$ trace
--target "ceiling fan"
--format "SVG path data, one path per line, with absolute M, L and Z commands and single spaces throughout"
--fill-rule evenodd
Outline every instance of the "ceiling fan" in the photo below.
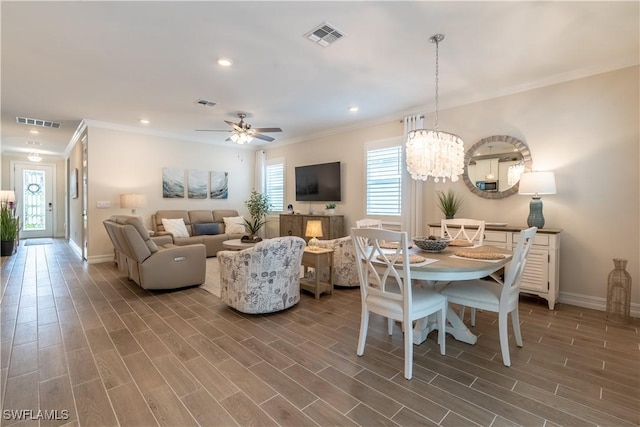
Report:
M 250 143 L 253 138 L 256 138 L 265 141 L 270 142 L 274 140 L 274 138 L 261 133 L 282 132 L 282 129 L 274 127 L 270 128 L 252 128 L 251 125 L 245 122 L 246 114 L 241 112 L 237 114 L 240 119 L 239 123 L 235 123 L 227 120 L 224 121 L 233 129 L 229 130 L 201 129 L 196 129 L 196 131 L 209 131 L 232 132 L 232 135 L 226 139 L 241 144 Z

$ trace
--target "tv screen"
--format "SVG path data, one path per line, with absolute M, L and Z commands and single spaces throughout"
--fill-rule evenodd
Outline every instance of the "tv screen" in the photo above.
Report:
M 341 167 L 340 162 L 329 163 L 295 167 L 296 201 L 322 201 L 326 202 L 337 201 L 341 201 Z

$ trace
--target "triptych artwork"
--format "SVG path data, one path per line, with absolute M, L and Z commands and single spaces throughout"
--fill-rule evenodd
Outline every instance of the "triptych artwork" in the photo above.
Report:
M 192 170 L 185 171 L 184 169 L 163 167 L 162 176 L 163 198 L 185 198 L 185 188 L 187 197 L 191 199 L 228 199 L 228 172 Z

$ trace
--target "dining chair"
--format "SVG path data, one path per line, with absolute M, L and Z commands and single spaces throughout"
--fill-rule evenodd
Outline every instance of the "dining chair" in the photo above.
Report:
M 499 336 L 503 362 L 505 366 L 511 366 L 508 341 L 508 329 L 507 320 L 510 313 L 516 343 L 519 348 L 523 346 L 520 328 L 518 307 L 520 286 L 524 269 L 537 230 L 536 226 L 521 231 L 519 240 L 505 274 L 504 284 L 486 280 L 473 280 L 453 282 L 441 289 L 440 293 L 446 296 L 449 302 L 479 309 L 498 313 Z
M 461 240 L 475 244 L 482 245 L 483 243 L 485 227 L 485 220 L 465 219 L 441 219 L 441 237 L 451 240 Z M 459 311 L 459 317 L 464 320 L 465 306 L 460 306 Z M 475 327 L 475 317 L 476 313 L 475 309 L 471 309 L 471 322 Z M 498 281 L 497 276 L 490 276 Z
M 450 239 L 451 240 L 465 240 L 477 244 L 482 245 L 484 237 L 485 227 L 485 220 L 465 219 L 441 219 L 441 237 Z
M 356 260 L 361 292 L 361 321 L 357 352 L 358 356 L 364 355 L 370 313 L 374 313 L 388 318 L 388 334 L 393 335 L 394 321 L 401 321 L 404 334 L 404 377 L 410 380 L 412 376 L 413 354 L 413 321 L 437 313 L 438 339 L 441 354 L 445 355 L 445 321 L 447 306 L 447 300 L 445 296 L 433 290 L 411 286 L 411 273 L 409 268 L 397 268 L 401 266 L 408 266 L 410 261 L 408 250 L 408 233 L 374 228 L 352 228 L 351 234 L 356 252 Z M 398 242 L 397 249 L 384 249 L 379 245 L 383 242 Z
M 376 219 L 370 219 L 366 219 L 357 220 L 356 223 L 356 228 L 379 228 L 379 229 L 383 228 L 382 225 L 382 220 Z

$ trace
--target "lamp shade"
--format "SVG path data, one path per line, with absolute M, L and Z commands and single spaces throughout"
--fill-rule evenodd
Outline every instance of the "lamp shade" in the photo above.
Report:
M 128 208 L 134 210 L 138 208 L 144 208 L 147 204 L 147 200 L 146 195 L 131 193 L 133 194 L 124 194 L 120 195 L 120 204 L 121 208 Z
M 15 192 L 12 190 L 4 190 L 0 191 L 0 202 L 15 202 Z
M 322 228 L 322 222 L 319 220 L 309 220 L 307 222 L 305 234 L 306 237 L 323 237 Z
M 556 192 L 555 176 L 553 172 L 543 172 L 540 171 L 536 172 L 525 172 L 520 175 L 519 188 L 519 194 L 526 195 L 531 195 L 538 196 L 536 195 L 555 194 Z

